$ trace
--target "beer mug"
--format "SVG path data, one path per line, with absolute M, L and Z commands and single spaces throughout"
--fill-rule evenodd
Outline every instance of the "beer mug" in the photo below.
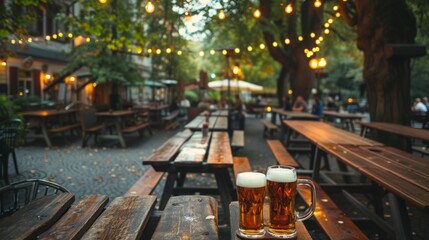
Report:
M 296 170 L 292 167 L 277 165 L 268 167 L 267 174 L 267 189 L 270 202 L 270 219 L 268 229 L 268 233 L 276 237 L 285 238 L 294 238 L 296 235 L 295 221 L 303 221 L 309 219 L 312 215 L 315 209 L 316 190 L 312 181 L 305 179 L 297 179 Z M 312 203 L 306 212 L 303 213 L 295 212 L 295 197 L 297 185 L 305 185 L 311 188 Z
M 239 207 L 239 235 L 246 237 L 259 237 L 264 235 L 265 233 L 263 221 L 263 210 L 265 195 L 266 183 L 266 179 L 265 174 L 261 173 L 253 172 L 244 172 L 238 174 L 236 182 L 237 192 Z

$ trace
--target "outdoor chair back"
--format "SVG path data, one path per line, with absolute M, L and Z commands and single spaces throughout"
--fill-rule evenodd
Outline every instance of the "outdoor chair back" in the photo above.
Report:
M 20 119 L 11 119 L 13 120 L 8 120 L 4 122 L 0 125 L 0 156 L 1 154 L 0 163 L 0 171 L 7 185 L 9 183 L 8 176 L 8 163 L 9 155 L 12 154 L 16 174 L 19 174 L 15 150 L 16 147 L 19 142 L 19 139 L 21 135 L 21 128 L 22 123 Z
M 0 189 L 0 218 L 11 215 L 14 212 L 28 204 L 30 202 L 43 196 L 51 195 L 59 193 L 69 192 L 67 189 L 56 183 L 45 180 L 39 179 L 30 179 L 10 184 L 1 188 Z

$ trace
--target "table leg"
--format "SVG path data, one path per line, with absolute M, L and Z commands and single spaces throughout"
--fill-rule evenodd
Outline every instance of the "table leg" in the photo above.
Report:
M 48 147 L 52 147 L 52 144 L 49 137 L 48 132 L 46 125 L 46 122 L 43 120 L 41 127 L 42 133 L 46 143 Z
M 175 182 L 177 178 L 177 172 L 168 172 L 166 181 L 163 192 L 161 198 L 160 202 L 159 209 L 162 210 L 164 209 L 168 201 L 172 194 L 174 187 Z
M 221 199 L 222 208 L 225 216 L 225 220 L 228 225 L 229 225 L 230 218 L 229 213 L 229 205 L 232 201 L 231 190 L 233 190 L 233 185 L 227 168 L 219 168 L 214 171 L 215 176 Z
M 405 201 L 404 200 L 399 198 L 395 195 L 394 194 L 389 192 L 387 195 L 388 198 L 390 203 L 391 209 L 392 218 L 397 238 L 398 239 L 413 239 L 412 234 L 410 223 L 410 221 L 407 213 Z
M 9 185 L 8 172 L 8 161 L 9 153 L 8 151 L 4 151 L 0 153 L 0 158 L 2 166 L 2 173 L 5 184 L 5 185 Z
M 320 178 L 320 168 L 322 156 L 322 150 L 316 147 L 315 150 L 313 165 L 313 172 L 312 177 L 314 180 L 314 181 L 318 182 Z
M 117 133 L 118 138 L 120 143 L 123 148 L 126 148 L 126 144 L 122 133 L 122 129 L 120 120 L 117 120 L 115 123 L 115 125 Z

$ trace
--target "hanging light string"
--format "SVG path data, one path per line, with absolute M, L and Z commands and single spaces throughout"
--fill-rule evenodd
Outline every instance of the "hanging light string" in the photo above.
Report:
M 340 16 L 338 5 L 333 6 L 333 13 L 323 25 L 323 32 L 318 37 L 313 31 L 307 36 L 300 35 L 296 38 L 287 37 L 281 40 L 287 45 L 291 45 L 291 44 L 309 39 L 314 42 L 314 46 L 310 49 L 304 49 L 304 53 L 309 59 L 316 53 L 320 51 L 320 46 L 323 41 L 325 36 L 330 34 L 330 29 L 335 20 L 333 19 L 341 17 Z M 90 36 L 76 36 L 71 32 L 64 33 L 60 31 L 51 35 L 47 35 L 44 37 L 30 37 L 23 39 L 12 38 L 9 40 L 11 45 L 23 45 L 35 42 L 47 42 L 55 40 L 73 39 L 80 38 L 80 41 L 88 43 L 92 42 L 96 42 L 100 41 L 96 37 Z M 153 54 L 157 55 L 166 54 L 175 54 L 179 56 L 184 55 L 184 50 L 174 48 L 170 46 L 164 48 L 160 48 L 157 46 L 150 46 L 146 47 L 138 46 L 133 46 L 132 48 L 128 48 L 128 52 L 131 53 L 141 55 L 149 55 Z M 266 42 L 254 45 L 250 44 L 241 48 L 236 48 L 233 52 L 238 55 L 241 52 L 252 52 L 256 50 L 266 50 Z M 202 51 L 198 51 L 198 56 L 201 57 L 209 56 L 217 54 L 224 54 L 224 52 L 211 49 L 206 52 Z M 289 3 L 285 8 L 285 13 L 290 14 L 293 10 L 293 6 Z M 253 14 L 255 18 L 260 18 L 260 12 L 258 8 Z M 273 47 L 279 47 L 279 42 L 275 41 L 271 43 Z M 316 7 L 316 2 L 322 2 L 319 0 L 314 0 Z M 344 2 L 348 0 L 340 0 Z M 192 55 L 192 52 L 188 53 Z

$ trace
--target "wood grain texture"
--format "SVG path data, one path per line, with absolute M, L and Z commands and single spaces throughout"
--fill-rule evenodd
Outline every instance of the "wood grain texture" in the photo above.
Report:
M 418 139 L 426 141 L 429 141 L 429 131 L 422 129 L 415 128 L 408 126 L 401 125 L 392 123 L 376 122 L 362 123 L 361 121 L 361 126 L 365 128 L 374 129 L 383 131 L 405 137 Z
M 229 206 L 230 215 L 231 231 L 231 239 L 239 239 L 236 235 L 236 231 L 238 230 L 239 224 L 239 206 L 237 201 L 231 203 Z M 311 236 L 303 223 L 304 222 L 296 222 L 297 239 L 300 240 L 312 240 Z M 264 223 L 267 227 L 269 223 L 269 206 L 268 202 L 264 204 Z M 277 239 L 266 233 L 266 235 L 262 238 L 260 239 Z
M 283 123 L 288 127 L 294 131 L 302 135 L 313 143 L 317 145 L 322 144 L 346 144 L 360 146 L 380 146 L 384 144 L 359 136 L 355 134 L 335 127 L 327 123 L 318 121 L 287 120 L 284 120 Z
M 316 187 L 316 209 L 313 216 L 330 239 L 368 239 L 365 235 L 346 215 L 332 200 L 323 190 L 318 184 L 313 181 L 313 182 Z M 307 204 L 311 204 L 311 200 L 310 191 L 301 189 L 298 186 L 297 191 Z M 311 178 L 305 177 L 299 177 L 303 178 L 311 180 Z
M 218 206 L 215 198 L 208 196 L 177 196 L 171 198 L 163 212 L 159 223 L 152 238 L 153 239 L 218 239 L 218 219 L 217 212 Z
M 50 227 L 64 214 L 74 201 L 74 194 L 70 193 L 62 193 L 58 194 L 45 196 L 30 202 L 30 203 L 10 216 L 5 218 L 0 219 L 0 239 L 34 239 Z
M 213 134 L 211 142 L 207 159 L 207 164 L 212 165 L 218 165 L 221 167 L 225 167 L 225 165 L 231 165 L 232 167 L 233 163 L 232 154 L 230 146 L 230 141 L 227 133 L 225 132 L 213 132 Z
M 429 183 L 429 179 L 423 167 L 416 164 L 425 164 L 421 161 L 416 161 L 417 157 L 405 152 L 400 154 L 408 158 L 403 158 L 398 162 L 393 159 L 383 157 L 381 152 L 385 151 L 390 152 L 401 152 L 388 147 L 377 146 L 377 148 L 373 147 L 369 147 L 344 145 L 331 145 L 327 144 L 322 146 L 324 151 L 336 157 L 341 161 L 355 169 L 362 174 L 399 197 L 411 203 L 429 213 L 429 193 L 428 189 Z M 429 163 L 426 160 L 426 168 Z
M 85 234 L 81 239 L 115 239 L 119 240 L 134 239 L 140 239 L 142 233 L 145 227 L 156 202 L 156 196 L 127 196 L 125 197 L 121 197 L 115 198 L 106 210 L 102 214 Z
M 213 130 L 225 131 L 228 130 L 228 121 L 227 117 L 218 116 L 215 125 L 213 128 Z
M 180 152 L 174 160 L 174 164 L 195 164 L 200 165 L 205 158 L 207 151 L 210 139 L 211 139 L 211 132 L 207 136 L 203 136 L 201 132 L 194 132 L 191 138 L 184 144 L 180 150 Z
M 178 152 L 181 146 L 191 137 L 192 133 L 190 130 L 185 130 L 183 131 L 178 133 L 171 138 L 169 139 L 151 155 L 146 159 L 143 162 L 143 164 L 153 164 L 172 161 L 170 160 L 173 160 L 173 158 Z
M 143 175 L 143 176 L 138 179 L 133 185 L 133 186 L 129 188 L 126 194 L 126 196 L 139 195 L 149 195 L 153 192 L 157 185 L 160 181 L 165 173 L 166 172 L 156 172 L 150 165 L 149 167 Z
M 244 147 L 245 145 L 245 138 L 244 131 L 240 130 L 234 130 L 233 133 L 231 145 L 233 147 Z
M 251 166 L 247 157 L 233 157 L 234 167 L 233 165 L 233 170 L 235 178 L 236 179 L 238 174 L 242 172 L 251 172 L 252 170 Z
M 64 239 L 68 239 L 72 240 L 81 238 L 83 234 L 87 231 L 104 209 L 108 201 L 108 196 L 91 195 L 74 205 L 62 216 L 60 220 L 55 223 L 50 229 L 39 236 L 38 239 L 56 239 L 60 240 Z
M 290 166 L 296 168 L 300 168 L 299 164 L 297 163 L 293 157 L 289 153 L 283 145 L 279 140 L 267 140 L 267 143 L 272 152 L 275 157 L 278 164 L 283 165 Z

